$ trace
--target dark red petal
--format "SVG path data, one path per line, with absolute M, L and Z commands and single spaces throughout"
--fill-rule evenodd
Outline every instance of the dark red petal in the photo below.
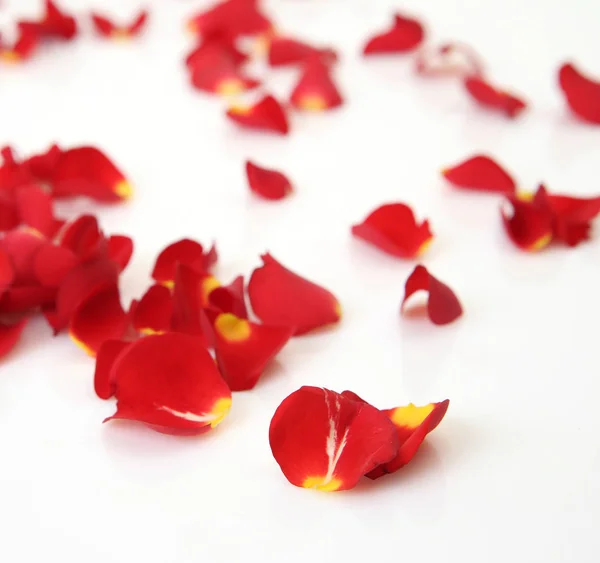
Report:
M 367 55 L 387 53 L 403 53 L 412 51 L 418 47 L 423 41 L 425 34 L 423 25 L 415 19 L 414 19 L 395 14 L 393 26 L 388 30 L 376 35 L 369 39 L 363 49 L 363 54 Z
M 585 121 L 596 124 L 600 124 L 600 82 L 592 80 L 584 75 L 571 63 L 566 63 L 560 67 L 558 75 L 560 87 L 572 112 Z
M 462 43 L 450 42 L 435 46 L 426 46 L 421 49 L 417 55 L 415 61 L 416 73 L 426 76 L 481 76 L 484 70 L 483 65 L 479 56 L 471 47 Z
M 259 196 L 271 200 L 278 200 L 283 198 L 293 190 L 290 182 L 284 174 L 278 171 L 260 167 L 249 161 L 245 161 L 246 173 L 250 189 Z
M 443 176 L 453 185 L 457 187 L 478 191 L 482 191 L 507 194 L 514 194 L 516 189 L 516 183 L 509 173 L 490 157 L 482 155 L 476 155 L 456 165 L 442 170 Z
M 503 224 L 506 232 L 514 244 L 523 250 L 533 252 L 543 249 L 552 241 L 553 233 L 553 213 L 543 194 L 539 192 L 534 201 L 527 201 L 511 196 L 507 198 L 512 207 L 512 215 L 501 209 Z
M 76 255 L 83 259 L 87 258 L 97 247 L 103 236 L 99 228 L 98 222 L 95 216 L 91 215 L 83 215 L 66 224 L 58 235 L 58 241 L 61 246 L 72 251 Z
M 53 193 L 58 196 L 87 196 L 98 201 L 107 202 L 122 201 L 132 196 L 132 188 L 124 175 L 106 155 L 95 147 L 83 146 L 64 151 L 61 155 L 53 171 L 52 180 Z
M 295 328 L 295 334 L 300 335 L 317 328 L 338 322 L 341 318 L 341 307 L 335 296 L 326 289 L 307 280 L 287 269 L 268 254 L 262 255 L 263 265 L 254 270 L 248 285 L 248 292 L 251 304 L 255 314 L 264 322 L 268 324 Z
M 134 248 L 133 240 L 129 237 L 122 235 L 111 235 L 108 240 L 108 255 L 113 261 L 117 263 L 121 272 L 126 268 L 132 256 Z
M 379 248 L 385 252 L 394 256 L 405 258 L 412 258 L 420 255 L 427 249 L 433 238 L 427 219 L 418 225 L 411 208 L 404 204 L 394 203 L 380 206 L 368 215 L 362 223 L 352 227 L 352 234 Z
M 418 264 L 414 270 L 408 278 L 405 285 L 405 294 L 402 303 L 401 309 L 404 310 L 407 300 L 415 293 L 422 290 L 428 292 L 427 312 L 430 319 L 435 325 L 444 325 L 452 322 L 462 315 L 462 307 L 458 299 L 452 290 L 446 285 L 430 274 L 426 268 Z
M 180 263 L 185 265 L 200 273 L 208 272 L 217 260 L 217 254 L 214 245 L 209 252 L 205 254 L 203 246 L 198 242 L 188 239 L 183 239 L 169 245 L 163 249 L 157 258 L 152 274 L 152 278 L 158 282 L 172 287 L 177 265 Z
M 229 285 L 216 287 L 208 294 L 208 305 L 216 311 L 224 313 L 231 313 L 236 316 L 242 318 L 247 318 L 248 316 L 245 300 L 244 289 L 244 281 L 243 276 L 238 276 Z
M 145 337 L 135 342 L 121 354 L 113 365 L 111 379 L 116 383 L 117 412 L 106 420 L 125 419 L 141 422 L 158 431 L 173 434 L 199 434 L 217 426 L 227 414 L 231 405 L 231 392 L 222 378 L 212 357 L 196 337 L 183 334 L 169 333 Z
M 0 232 L 9 231 L 18 227 L 20 223 L 20 215 L 17 208 L 14 194 L 7 192 L 0 192 Z
M 247 107 L 236 106 L 229 108 L 226 114 L 228 118 L 243 127 L 253 129 L 257 129 L 276 132 L 285 135 L 289 132 L 289 124 L 284 110 L 280 103 L 272 96 L 268 95 L 251 107 Z
M 146 334 L 162 333 L 170 330 L 173 313 L 173 300 L 170 289 L 160 284 L 157 284 L 150 287 L 138 303 L 133 316 L 133 328 L 139 332 Z
M 284 475 L 293 485 L 327 491 L 347 490 L 353 488 L 362 476 L 376 467 L 393 459 L 398 451 L 398 439 L 394 426 L 386 415 L 370 405 L 352 400 L 330 390 L 311 387 L 302 387 L 286 398 L 277 409 L 270 424 L 269 439 L 272 452 Z
M 16 193 L 16 204 L 21 219 L 21 223 L 36 230 L 43 235 L 50 238 L 54 236 L 61 226 L 64 223 L 54 217 L 52 196 L 39 186 L 35 185 L 27 185 L 18 189 Z
M 301 63 L 314 56 L 318 57 L 326 64 L 334 64 L 337 60 L 337 53 L 331 49 L 320 49 L 298 40 L 286 37 L 279 37 L 277 36 L 270 39 L 269 43 L 268 58 L 269 65 L 273 67 L 291 65 Z
M 0 300 L 0 311 L 4 313 L 21 313 L 33 311 L 40 307 L 49 306 L 54 303 L 56 295 L 56 289 L 32 285 L 27 286 L 13 287 L 6 291 Z
M 94 389 L 98 397 L 105 400 L 110 398 L 114 395 L 116 388 L 116 382 L 114 379 L 115 371 L 112 369 L 119 356 L 133 343 L 120 340 L 106 340 L 100 347 L 96 356 L 96 363 L 94 377 Z
M 274 358 L 290 339 L 293 334 L 293 329 L 289 327 L 270 326 L 257 324 L 238 317 L 230 313 L 223 313 L 215 315 L 209 312 L 214 327 L 216 360 L 222 375 L 232 391 L 242 391 L 252 389 L 257 383 L 268 363 Z
M 107 258 L 98 258 L 93 260 L 80 264 L 70 270 L 64 278 L 58 290 L 56 297 L 56 326 L 62 328 L 66 327 L 77 309 L 92 296 L 112 287 L 116 286 L 118 277 L 118 268 L 115 262 Z
M 496 110 L 504 114 L 510 118 L 515 118 L 528 106 L 523 100 L 505 91 L 499 89 L 477 76 L 471 76 L 464 79 L 464 85 L 466 90 L 469 94 L 480 106 Z
M 0 296 L 4 293 L 7 288 L 11 286 L 15 276 L 15 272 L 12 261 L 9 254 L 4 248 L 0 247 Z
M 594 219 L 600 212 L 600 196 L 588 198 L 573 197 L 559 194 L 547 194 L 548 202 L 554 214 L 559 216 L 563 219 L 572 222 L 588 222 Z
M 343 100 L 331 76 L 331 68 L 316 55 L 307 60 L 304 66 L 298 82 L 294 88 L 291 95 L 290 100 L 291 105 L 296 108 L 301 110 L 316 111 L 321 111 L 338 107 L 343 104 Z
M 74 342 L 84 350 L 89 356 L 95 356 L 102 343 L 107 340 L 121 339 L 126 331 L 129 319 L 121 304 L 118 287 L 114 285 L 91 295 L 82 303 L 76 309 L 70 320 L 69 333 Z
M 5 357 L 17 344 L 29 319 L 25 318 L 15 324 L 9 325 L 0 324 L 0 359 Z
M 65 277 L 79 262 L 77 257 L 70 249 L 48 243 L 40 247 L 35 256 L 33 266 L 36 279 L 43 286 L 53 288 L 59 287 Z

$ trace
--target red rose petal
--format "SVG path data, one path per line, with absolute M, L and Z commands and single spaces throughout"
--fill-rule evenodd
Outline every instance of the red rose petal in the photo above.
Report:
M 418 74 L 426 76 L 481 76 L 484 70 L 483 65 L 478 54 L 469 46 L 465 44 L 455 42 L 451 42 L 435 46 L 424 46 L 417 55 L 415 67 Z
M 219 312 L 226 313 L 231 313 L 237 317 L 246 319 L 248 316 L 244 293 L 244 281 L 243 276 L 237 276 L 228 286 L 219 286 L 212 289 L 208 295 L 208 303 L 209 307 Z
M 242 391 L 251 389 L 256 385 L 266 366 L 281 350 L 293 335 L 293 329 L 289 327 L 270 326 L 257 324 L 228 313 L 213 315 L 209 313 L 213 318 L 216 360 L 222 375 L 232 391 Z
M 191 81 L 193 86 L 197 89 L 226 96 L 239 94 L 247 90 L 254 88 L 261 83 L 257 80 L 244 76 L 228 52 L 223 49 L 213 48 L 204 52 L 203 56 L 197 55 L 191 68 Z
M 196 33 L 211 34 L 226 28 L 232 36 L 236 37 L 242 35 L 256 35 L 266 32 L 271 29 L 271 21 L 258 10 L 256 0 L 225 0 L 189 19 L 187 25 L 189 29 Z
M 444 325 L 452 322 L 462 315 L 462 307 L 458 299 L 452 290 L 428 272 L 428 271 L 423 265 L 417 265 L 405 283 L 405 294 L 402 303 L 401 310 L 404 311 L 405 305 L 408 299 L 416 292 L 422 290 L 428 292 L 427 313 L 430 320 L 437 325 Z
M 46 244 L 46 240 L 40 234 L 35 231 L 27 229 L 18 229 L 6 233 L 0 241 L 0 245 L 8 255 L 13 265 L 14 273 L 14 284 L 19 285 L 37 285 L 37 279 L 35 273 L 34 264 L 36 253 Z
M 133 315 L 133 328 L 139 332 L 146 334 L 153 334 L 166 332 L 170 330 L 173 313 L 173 299 L 170 291 L 167 287 L 157 284 L 150 287 L 141 299 L 138 304 Z
M 121 272 L 126 268 L 132 256 L 134 248 L 133 240 L 129 237 L 122 235 L 111 235 L 107 241 L 108 247 L 108 255 L 113 261 L 117 263 Z
M 29 172 L 32 176 L 32 180 L 36 180 L 40 182 L 50 182 L 54 169 L 63 151 L 56 145 L 52 145 L 45 153 L 35 154 L 23 161 L 23 168 Z
M 66 276 L 79 262 L 77 256 L 70 250 L 54 244 L 49 243 L 42 246 L 37 252 L 34 259 L 33 267 L 36 279 L 42 286 L 52 288 L 58 288 Z
M 33 183 L 35 179 L 32 174 L 26 166 L 16 161 L 11 147 L 5 147 L 0 150 L 2 158 L 2 164 L 0 167 L 0 188 L 7 196 L 16 189 L 22 186 Z
M 545 197 L 545 191 L 543 187 L 532 201 L 525 201 L 514 196 L 506 196 L 512 207 L 512 216 L 503 209 L 501 211 L 504 228 L 513 243 L 523 250 L 531 252 L 538 251 L 549 245 L 553 237 L 553 213 Z
M 157 282 L 172 287 L 177 265 L 180 263 L 188 266 L 199 273 L 207 273 L 217 260 L 217 253 L 214 245 L 208 253 L 205 253 L 202 245 L 195 241 L 188 239 L 183 239 L 171 244 L 161 251 L 157 259 L 152 274 L 152 278 Z
M 4 293 L 7 288 L 11 286 L 15 276 L 15 271 L 9 254 L 4 248 L 0 247 L 0 296 Z
M 391 255 L 404 258 L 412 258 L 420 255 L 427 249 L 433 238 L 427 219 L 418 225 L 413 212 L 407 205 L 399 203 L 381 205 L 376 209 L 361 223 L 352 227 L 352 235 L 362 239 Z
M 0 359 L 5 357 L 17 344 L 29 319 L 25 318 L 15 324 L 10 325 L 0 324 Z
M 56 295 L 56 289 L 33 285 L 26 285 L 28 286 L 12 287 L 6 291 L 0 300 L 0 312 L 7 313 L 21 313 L 33 311 L 41 307 L 49 306 L 54 303 Z
M 297 109 L 309 111 L 322 111 L 338 107 L 343 104 L 343 100 L 331 76 L 331 71 L 329 66 L 318 57 L 314 56 L 307 60 L 304 66 L 299 80 L 292 92 L 290 99 L 291 105 Z
M 276 37 L 269 39 L 268 60 L 269 65 L 275 67 L 291 65 L 302 63 L 312 57 L 316 57 L 326 64 L 332 64 L 336 62 L 338 58 L 337 53 L 331 49 L 320 49 L 298 40 L 286 37 Z
M 356 485 L 361 477 L 380 465 L 394 458 L 398 451 L 398 437 L 393 424 L 386 415 L 370 405 L 352 400 L 330 390 L 311 387 L 302 387 L 286 398 L 277 409 L 270 424 L 269 439 L 273 455 L 287 479 L 295 486 L 326 491 L 335 491 L 351 489 Z
M 591 228 L 590 222 L 600 213 L 600 197 L 585 198 L 573 197 L 557 194 L 545 194 L 546 200 L 554 216 L 553 235 L 554 239 L 563 242 L 569 246 L 576 246 L 580 243 L 589 239 L 589 235 Z
M 98 397 L 106 400 L 112 397 L 116 390 L 116 382 L 114 379 L 115 373 L 112 368 L 119 357 L 124 351 L 131 346 L 132 342 L 128 342 L 120 340 L 107 340 L 99 347 L 96 357 L 96 363 L 94 377 L 94 389 Z
M 227 30 L 220 30 L 208 35 L 204 34 L 199 43 L 186 57 L 185 62 L 186 66 L 191 70 L 216 56 L 226 56 L 229 63 L 233 64 L 236 68 L 240 65 L 248 60 L 248 55 L 238 49 L 235 40 Z
M 18 227 L 21 221 L 14 196 L 12 193 L 4 193 L 0 192 L 0 232 L 9 231 Z
M 76 309 L 70 320 L 69 333 L 73 341 L 89 355 L 94 357 L 103 342 L 107 340 L 120 339 L 126 331 L 129 319 L 127 314 L 122 307 L 118 288 L 116 285 L 101 290 L 91 295 L 82 303 Z
M 292 191 L 292 187 L 288 178 L 282 173 L 278 171 L 260 167 L 249 161 L 245 161 L 246 173 L 250 189 L 256 194 L 263 198 L 271 200 L 277 200 L 282 199 Z
M 121 354 L 113 365 L 111 377 L 116 386 L 115 394 L 118 400 L 116 413 L 105 420 L 126 419 L 141 422 L 158 431 L 171 434 L 190 435 L 203 433 L 217 426 L 228 413 L 231 405 L 231 392 L 222 378 L 212 357 L 196 337 L 183 334 L 169 333 L 145 337 L 135 342 Z
M 70 250 L 82 259 L 85 259 L 94 253 L 103 237 L 98 224 L 96 217 L 92 215 L 83 215 L 66 224 L 59 234 L 58 239 L 60 246 Z
M 18 189 L 16 193 L 16 206 L 21 219 L 21 223 L 37 231 L 47 237 L 52 238 L 63 224 L 63 221 L 59 220 L 54 217 L 52 196 L 37 185 L 27 185 Z
M 144 28 L 148 19 L 148 12 L 142 10 L 130 24 L 122 26 L 114 24 L 111 20 L 106 17 L 93 12 L 91 16 L 94 27 L 98 34 L 104 37 L 120 40 L 125 39 L 130 39 L 140 34 Z
M 75 18 L 65 13 L 51 0 L 45 0 L 45 12 L 44 16 L 40 21 L 32 22 L 19 22 L 19 28 L 30 31 L 43 38 L 70 40 L 76 36 L 77 32 L 77 26 Z
M 516 189 L 516 183 L 509 173 L 490 157 L 482 155 L 476 155 L 454 166 L 441 170 L 444 177 L 453 185 L 457 187 L 478 191 L 482 191 L 507 194 L 514 194 Z
M 395 53 L 406 53 L 414 50 L 423 42 L 425 34 L 423 25 L 417 20 L 403 16 L 395 13 L 392 27 L 388 30 L 376 35 L 369 39 L 363 49 L 363 55 Z
M 561 66 L 558 74 L 559 84 L 568 105 L 572 112 L 576 114 L 581 119 L 590 123 L 600 124 L 600 82 L 592 80 L 584 75 L 571 63 L 566 63 Z
M 499 89 L 484 80 L 478 76 L 471 76 L 464 79 L 464 86 L 469 95 L 481 106 L 487 108 L 496 110 L 504 114 L 509 118 L 515 118 L 528 106 L 523 100 L 505 91 Z
M 228 109 L 226 114 L 228 118 L 243 127 L 251 129 L 256 129 L 276 132 L 285 135 L 289 133 L 289 124 L 284 110 L 280 103 L 272 96 L 268 95 L 252 106 L 248 107 L 235 106 Z
M 248 292 L 252 308 L 257 317 L 267 324 L 291 327 L 295 328 L 295 335 L 300 335 L 320 327 L 336 323 L 341 319 L 341 307 L 335 296 L 324 288 L 309 281 L 284 267 L 269 254 L 261 256 L 264 265 L 254 270 L 248 285 Z
M 132 194 L 132 187 L 124 175 L 106 155 L 95 147 L 83 146 L 63 151 L 54 168 L 51 181 L 54 195 L 58 197 L 81 196 L 87 196 L 100 202 L 116 202 L 130 198 Z
M 30 59 L 37 49 L 40 39 L 37 29 L 31 28 L 26 26 L 19 29 L 19 35 L 14 45 L 10 48 L 0 40 L 0 60 L 6 63 L 17 63 Z

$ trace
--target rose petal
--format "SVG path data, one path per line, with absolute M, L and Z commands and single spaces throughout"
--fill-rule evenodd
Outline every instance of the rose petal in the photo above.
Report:
M 248 292 L 253 311 L 264 323 L 272 325 L 291 327 L 295 329 L 294 334 L 300 335 L 317 328 L 338 322 L 341 318 L 341 306 L 333 294 L 324 288 L 309 281 L 284 267 L 269 254 L 262 255 L 263 266 L 254 270 L 248 285 Z
M 476 155 L 456 165 L 442 170 L 443 175 L 453 186 L 478 191 L 482 191 L 507 194 L 514 194 L 516 189 L 516 183 L 509 173 L 490 157 L 483 155 Z
M 292 187 L 288 178 L 282 173 L 278 171 L 259 167 L 259 166 L 247 160 L 245 165 L 247 178 L 251 191 L 263 198 L 271 200 L 278 200 L 283 198 L 292 191 Z
M 217 253 L 214 244 L 207 254 L 202 245 L 195 241 L 188 239 L 183 239 L 171 244 L 161 251 L 157 259 L 152 274 L 152 278 L 157 282 L 172 287 L 177 265 L 180 263 L 185 265 L 200 273 L 208 272 L 217 260 Z
M 567 103 L 572 112 L 585 121 L 595 124 L 600 124 L 600 82 L 592 80 L 584 75 L 571 63 L 565 63 L 560 67 L 558 75 L 559 85 L 565 97 Z
M 108 247 L 108 254 L 111 259 L 118 264 L 120 273 L 124 270 L 129 263 L 132 256 L 134 247 L 133 240 L 129 237 L 122 235 L 111 235 L 107 241 Z
M 298 82 L 294 88 L 290 97 L 290 104 L 297 109 L 309 111 L 322 111 L 338 107 L 343 104 L 343 100 L 331 76 L 331 72 L 330 67 L 317 56 L 313 56 L 306 61 L 303 67 L 301 75 Z
M 226 114 L 228 118 L 243 127 L 251 129 L 256 129 L 276 132 L 285 135 L 289 133 L 289 124 L 284 110 L 280 103 L 272 96 L 268 95 L 252 106 L 248 107 L 235 106 L 228 109 Z
M 125 350 L 131 346 L 132 342 L 128 342 L 120 340 L 106 340 L 99 347 L 96 357 L 96 363 L 94 377 L 94 389 L 98 397 L 106 400 L 114 396 L 116 389 L 115 373 L 112 368 L 119 357 Z
M 16 205 L 21 221 L 21 223 L 37 231 L 48 238 L 52 238 L 63 225 L 63 221 L 55 218 L 53 210 L 53 203 L 51 195 L 36 185 L 27 185 L 19 188 L 16 192 Z
M 19 28 L 19 34 L 16 41 L 12 47 L 8 47 L 4 43 L 0 41 L 0 60 L 6 63 L 17 63 L 25 61 L 31 58 L 36 51 L 40 41 L 39 29 L 22 24 Z
M 140 34 L 145 27 L 148 17 L 148 11 L 141 11 L 132 22 L 126 25 L 116 25 L 111 20 L 104 16 L 97 13 L 92 13 L 91 18 L 95 29 L 98 34 L 104 37 L 119 40 L 126 39 L 130 39 Z
M 363 55 L 395 53 L 406 53 L 414 50 L 423 42 L 425 35 L 425 31 L 423 26 L 418 20 L 407 17 L 400 14 L 395 14 L 393 24 L 390 29 L 375 35 L 367 42 L 363 49 Z
M 218 286 L 211 290 L 208 296 L 208 306 L 216 311 L 224 313 L 231 313 L 236 316 L 244 319 L 248 317 L 244 293 L 244 281 L 243 276 L 237 276 L 228 286 Z
M 15 272 L 12 261 L 9 254 L 5 249 L 0 246 L 0 296 L 10 287 L 15 277 Z
M 332 64 L 336 62 L 338 58 L 337 54 L 334 50 L 326 48 L 324 49 L 316 48 L 306 43 L 292 38 L 276 36 L 270 39 L 268 51 L 268 65 L 275 67 L 291 65 L 302 63 L 308 59 L 315 56 L 322 60 L 325 64 Z
M 75 254 L 82 259 L 86 259 L 94 252 L 103 236 L 99 228 L 98 222 L 95 216 L 91 215 L 82 215 L 64 226 L 58 237 L 58 242 L 62 247 L 70 250 Z
M 30 31 L 43 38 L 68 40 L 72 40 L 77 35 L 77 26 L 75 18 L 64 12 L 51 0 L 45 0 L 45 14 L 39 21 L 31 22 L 18 22 L 21 29 Z
M 133 328 L 139 332 L 146 334 L 164 333 L 170 331 L 173 313 L 173 300 L 170 289 L 160 284 L 157 284 L 150 287 L 141 299 L 138 304 L 133 315 Z
M 70 249 L 50 243 L 48 243 L 40 247 L 35 255 L 33 267 L 36 279 L 43 287 L 58 288 L 66 276 L 79 262 L 77 257 Z
M 225 0 L 204 11 L 188 19 L 187 27 L 195 33 L 210 34 L 225 28 L 235 37 L 242 35 L 255 35 L 271 30 L 271 21 L 261 13 L 255 0 Z
M 504 114 L 509 118 L 516 118 L 527 106 L 526 102 L 519 98 L 503 90 L 497 88 L 478 76 L 471 76 L 464 79 L 464 86 L 470 97 L 483 107 L 496 110 Z
M 506 232 L 513 243 L 523 250 L 531 252 L 538 251 L 549 245 L 553 237 L 553 214 L 545 196 L 545 191 L 543 187 L 532 201 L 524 201 L 515 196 L 507 196 L 507 200 L 512 207 L 512 216 L 505 209 L 501 209 L 503 224 Z

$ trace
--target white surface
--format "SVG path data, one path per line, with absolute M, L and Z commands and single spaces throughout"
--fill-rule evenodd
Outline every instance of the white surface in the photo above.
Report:
M 269 3 L 279 28 L 339 48 L 344 54 L 337 76 L 349 103 L 340 111 L 327 116 L 294 116 L 289 139 L 242 132 L 222 118 L 224 103 L 190 90 L 181 60 L 192 42 L 182 31 L 184 18 L 202 2 L 154 0 L 148 34 L 132 45 L 106 43 L 87 33 L 73 44 L 51 46 L 25 67 L 0 68 L 0 140 L 28 153 L 58 141 L 66 146 L 91 142 L 105 148 L 127 172 L 139 191 L 128 206 L 101 209 L 81 202 L 64 211 L 97 210 L 106 231 L 132 234 L 137 245 L 134 260 L 122 280 L 128 298 L 144 292 L 155 255 L 165 244 L 183 236 L 217 242 L 222 259 L 217 274 L 226 282 L 239 272 L 249 274 L 267 248 L 287 266 L 335 291 L 344 306 L 345 318 L 336 331 L 295 339 L 279 357 L 279 367 L 250 393 L 236 394 L 231 414 L 217 430 L 196 440 L 163 436 L 142 427 L 100 424 L 114 404 L 96 399 L 92 387 L 93 364 L 65 336 L 53 340 L 41 321 L 30 326 L 17 350 L 1 365 L 0 383 L 0 560 L 7 563 L 50 561 L 97 563 L 290 563 L 354 561 L 400 561 L 476 563 L 594 563 L 600 550 L 600 462 L 598 405 L 598 301 L 600 246 L 597 239 L 574 250 L 558 249 L 525 256 L 510 245 L 501 228 L 497 198 L 456 192 L 441 182 L 438 170 L 475 152 L 490 151 L 530 188 L 543 178 L 554 191 L 597 194 L 600 131 L 569 119 L 555 84 L 555 69 L 568 57 L 599 77 L 598 5 L 590 1 L 405 1 L 402 6 L 429 21 L 433 38 L 469 41 L 488 60 L 491 77 L 531 99 L 533 108 L 514 123 L 478 110 L 453 83 L 417 80 L 408 60 L 365 61 L 356 54 L 365 37 L 388 22 L 392 2 L 369 0 L 280 0 Z M 292 487 L 271 456 L 267 436 L 269 420 L 280 400 L 304 383 L 353 390 L 381 407 L 451 398 L 449 413 L 416 460 L 402 472 L 347 493 L 321 494 Z M 351 238 L 349 228 L 380 203 L 397 200 L 412 204 L 420 217 L 429 217 L 437 239 L 423 262 L 456 290 L 467 310 L 463 320 L 445 328 L 398 316 L 404 281 L 415 263 L 389 258 Z M 296 185 L 297 195 L 279 204 L 259 202 L 246 192 L 243 159 L 286 170 Z M 139 5 L 134 0 L 104 0 L 95 6 L 127 19 Z M 294 72 L 268 72 L 273 91 L 283 95 L 294 81 Z M 5 0 L 1 13 L 33 13 L 37 2 Z M 62 1 L 81 14 L 94 2 Z

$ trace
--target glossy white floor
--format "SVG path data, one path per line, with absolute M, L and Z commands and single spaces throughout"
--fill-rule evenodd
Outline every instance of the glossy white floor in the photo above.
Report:
M 137 245 L 134 259 L 122 281 L 127 298 L 143 293 L 153 259 L 163 245 L 184 236 L 217 242 L 222 258 L 217 274 L 227 281 L 240 271 L 248 275 L 266 249 L 290 267 L 332 289 L 344 304 L 345 318 L 337 330 L 294 340 L 279 358 L 278 366 L 250 393 L 236 394 L 231 414 L 216 431 L 198 439 L 171 438 L 137 426 L 100 424 L 114 406 L 95 397 L 92 387 L 93 363 L 65 337 L 53 338 L 41 321 L 31 324 L 22 343 L 0 367 L 0 561 L 21 563 L 59 558 L 67 563 L 251 563 L 366 561 L 593 563 L 600 549 L 600 462 L 597 373 L 600 245 L 597 239 L 574 250 L 558 249 L 526 256 L 511 246 L 501 229 L 497 198 L 453 191 L 439 178 L 439 168 L 482 150 L 498 157 L 529 189 L 542 179 L 554 190 L 575 194 L 597 194 L 600 131 L 569 118 L 554 82 L 558 64 L 568 58 L 600 77 L 598 7 L 588 0 L 453 1 L 281 0 L 266 3 L 281 30 L 339 48 L 344 55 L 337 74 L 348 104 L 332 115 L 294 116 L 289 139 L 241 132 L 223 118 L 224 102 L 191 91 L 181 61 L 192 40 L 183 33 L 183 17 L 206 3 L 180 0 L 145 0 L 153 17 L 147 33 L 138 43 L 114 45 L 94 38 L 89 28 L 76 43 L 47 48 L 27 66 L 0 69 L 0 140 L 25 153 L 42 149 L 54 140 L 67 146 L 89 142 L 104 148 L 126 170 L 137 188 L 136 197 L 126 206 L 100 209 L 81 201 L 63 211 L 97 210 L 107 231 L 132 234 Z M 451 399 L 448 415 L 412 464 L 400 473 L 347 493 L 325 494 L 295 488 L 286 481 L 270 453 L 267 434 L 270 417 L 281 399 L 304 383 L 354 391 L 382 407 Z M 489 63 L 490 77 L 530 99 L 533 108 L 514 123 L 478 110 L 453 82 L 425 81 L 413 76 L 410 60 L 366 61 L 357 54 L 365 37 L 387 23 L 393 4 L 425 18 L 434 40 L 461 39 L 474 45 Z M 456 290 L 466 310 L 463 319 L 445 328 L 398 316 L 404 281 L 415 264 L 391 259 L 351 238 L 350 226 L 387 200 L 411 203 L 420 217 L 428 217 L 437 236 L 424 264 Z M 247 194 L 242 163 L 248 158 L 287 171 L 298 190 L 289 200 L 271 205 Z M 138 9 L 138 0 L 62 1 L 82 16 L 91 6 L 127 19 Z M 294 72 L 256 71 L 280 96 L 289 92 Z M 33 14 L 37 1 L 4 0 L 0 12 L 4 25 L 16 14 Z

